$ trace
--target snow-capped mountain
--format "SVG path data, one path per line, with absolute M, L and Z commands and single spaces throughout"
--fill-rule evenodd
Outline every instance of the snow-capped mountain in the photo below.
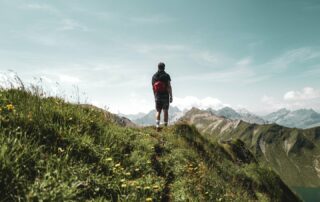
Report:
M 155 118 L 156 110 L 151 110 L 150 112 L 139 118 L 135 119 L 131 119 L 131 121 L 137 124 L 145 126 L 150 125 L 154 125 L 156 121 L 155 122 Z M 169 112 L 169 124 L 171 124 L 178 120 L 178 119 L 184 115 L 184 111 L 182 111 L 177 107 L 170 107 Z M 161 121 L 162 123 L 163 119 L 161 116 Z
M 245 109 L 241 109 L 237 110 L 237 111 L 229 107 L 225 107 L 219 110 L 208 109 L 206 110 L 210 112 L 213 114 L 218 116 L 222 116 L 229 119 L 234 120 L 241 120 L 250 123 L 262 124 L 266 123 L 266 121 L 260 117 L 252 113 Z

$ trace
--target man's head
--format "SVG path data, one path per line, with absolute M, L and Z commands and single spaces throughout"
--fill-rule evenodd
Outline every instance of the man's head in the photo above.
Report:
M 161 61 L 158 65 L 158 70 L 162 71 L 165 70 L 165 64 L 162 62 Z

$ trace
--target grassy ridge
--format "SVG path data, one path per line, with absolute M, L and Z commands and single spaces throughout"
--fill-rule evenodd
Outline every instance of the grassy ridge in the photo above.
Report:
M 248 201 L 253 200 L 270 201 L 299 200 L 292 193 L 272 171 L 262 167 L 253 161 L 244 161 L 235 151 L 232 143 L 228 146 L 216 143 L 210 143 L 193 128 L 184 124 L 177 125 L 167 129 L 160 133 L 156 133 L 153 128 L 126 128 L 118 125 L 113 115 L 90 106 L 84 106 L 68 103 L 58 98 L 45 98 L 39 93 L 21 89 L 2 89 L 0 95 L 0 201 L 37 201 L 41 200 L 68 201 L 88 200 L 93 201 L 230 201 Z

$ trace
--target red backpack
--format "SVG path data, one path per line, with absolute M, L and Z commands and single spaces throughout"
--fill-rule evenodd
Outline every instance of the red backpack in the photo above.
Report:
M 156 81 L 153 85 L 153 89 L 155 93 L 162 93 L 167 92 L 167 90 L 166 83 L 162 81 Z

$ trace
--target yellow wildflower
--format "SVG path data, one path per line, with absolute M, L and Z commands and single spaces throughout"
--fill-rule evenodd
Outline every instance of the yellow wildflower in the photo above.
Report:
M 125 182 L 125 179 L 121 179 L 120 182 Z
M 146 197 L 146 202 L 151 202 L 152 200 L 151 196 L 150 198 L 149 196 L 147 199 Z
M 158 185 L 154 185 L 153 188 L 154 189 L 159 189 L 159 186 Z
M 132 174 L 130 172 L 126 172 L 125 174 L 126 176 L 130 176 Z
M 13 111 L 14 110 L 14 106 L 11 104 L 9 104 L 6 106 L 9 111 Z
M 112 158 L 107 158 L 106 161 L 110 161 L 108 162 L 112 161 Z
M 119 163 L 114 166 L 116 167 L 120 167 L 122 165 Z
M 121 186 L 122 188 L 126 188 L 128 186 L 126 184 L 122 184 Z
M 137 172 L 141 170 L 138 168 L 135 169 L 136 173 Z
M 149 190 L 150 188 L 151 187 L 148 186 L 144 187 L 144 190 Z

